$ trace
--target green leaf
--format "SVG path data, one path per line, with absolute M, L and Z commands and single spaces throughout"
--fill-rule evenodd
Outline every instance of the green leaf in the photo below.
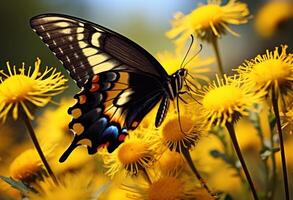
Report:
M 214 149 L 210 151 L 210 155 L 215 158 L 220 158 L 225 161 L 225 162 L 230 163 L 228 157 L 223 153 L 215 149 Z
M 10 185 L 14 188 L 18 190 L 23 193 L 27 193 L 28 192 L 33 190 L 27 186 L 22 182 L 21 181 L 17 181 L 10 177 L 0 176 L 1 179 Z

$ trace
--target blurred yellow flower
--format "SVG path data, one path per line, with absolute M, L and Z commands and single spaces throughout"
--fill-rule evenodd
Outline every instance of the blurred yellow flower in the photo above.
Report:
M 111 186 L 96 199 L 99 200 L 128 200 L 132 199 L 127 196 L 129 196 L 127 191 L 122 189 L 119 185 L 115 183 L 111 183 Z
M 233 195 L 234 199 L 241 200 L 239 199 L 244 200 L 249 199 L 242 194 L 241 194 L 243 187 L 242 183 L 238 175 L 237 175 L 235 170 L 226 165 L 221 169 L 219 169 L 209 177 L 209 183 L 212 188 L 214 188 L 214 190 L 219 191 L 225 192 L 230 194 Z
M 210 200 L 215 199 L 209 195 L 205 190 L 196 187 L 191 181 L 186 178 L 180 178 L 176 176 L 163 176 L 157 178 L 157 180 L 147 185 L 142 185 L 142 184 L 134 186 L 125 186 L 125 190 L 129 191 L 132 199 L 147 200 L 168 200 L 187 199 L 191 199 Z
M 192 75 L 197 86 L 199 87 L 200 85 L 197 80 L 209 81 L 208 76 L 207 78 L 207 73 L 210 72 L 210 68 L 207 66 L 214 62 L 214 58 L 211 57 L 206 59 L 203 59 L 198 56 L 196 56 L 193 60 L 186 65 L 185 68 L 187 68 L 190 74 L 192 74 Z M 168 73 L 168 74 L 172 74 L 176 72 L 179 69 L 184 57 L 186 52 L 182 50 L 179 50 L 174 52 L 166 51 L 161 52 L 157 53 L 157 58 L 164 68 Z M 194 48 L 193 47 L 190 52 L 195 52 L 198 51 Z
M 207 86 L 205 86 L 200 90 L 198 92 L 199 97 L 202 104 L 202 111 L 205 118 L 209 124 L 209 128 L 213 123 L 217 126 L 224 126 L 228 122 L 232 123 L 239 119 L 240 116 L 244 116 L 249 114 L 248 110 L 252 108 L 253 105 L 259 103 L 261 99 L 265 94 L 263 90 L 257 92 L 257 93 L 253 91 L 253 87 L 249 85 L 243 83 L 241 79 L 237 79 L 236 76 L 230 77 L 228 78 L 225 74 L 223 79 L 221 79 L 217 76 L 215 81 L 214 81 Z
M 12 115 L 14 119 L 18 118 L 19 111 L 23 112 L 29 117 L 27 118 L 34 119 L 29 108 L 33 105 L 34 106 L 42 107 L 46 105 L 50 101 L 53 96 L 62 92 L 66 88 L 65 84 L 67 80 L 63 76 L 60 72 L 57 73 L 55 69 L 47 67 L 43 73 L 40 72 L 40 67 L 41 61 L 38 57 L 35 63 L 34 70 L 29 66 L 27 70 L 23 64 L 18 73 L 15 66 L 11 67 L 7 61 L 7 68 L 8 73 L 5 73 L 4 70 L 0 70 L 0 119 L 3 123 L 6 119 L 8 114 L 12 109 Z
M 156 163 L 162 174 L 167 175 L 174 174 L 178 174 L 183 169 L 187 166 L 184 159 L 180 153 L 174 151 L 166 150 L 161 156 Z
M 240 146 L 243 151 L 252 151 L 259 152 L 260 150 L 260 139 L 258 136 L 258 135 L 257 131 L 251 122 L 246 119 L 241 119 L 235 126 L 235 130 L 237 137 Z
M 275 34 L 275 33 L 280 27 L 283 23 L 285 23 L 290 20 L 293 20 L 293 5 L 292 1 L 279 1 L 275 0 L 273 1 L 268 1 L 265 5 L 260 8 L 256 15 L 255 22 L 254 26 L 256 30 L 261 36 L 266 38 L 270 37 Z
M 49 179 L 45 179 L 45 181 L 40 181 L 34 186 L 38 193 L 34 193 L 32 192 L 28 194 L 29 200 L 57 200 L 62 199 L 67 200 L 92 200 L 95 195 L 95 193 L 99 188 L 93 181 L 94 177 L 93 173 L 87 170 L 83 170 L 76 173 L 69 173 L 60 178 L 59 179 L 60 184 L 56 185 Z
M 35 149 L 28 149 L 22 153 L 17 157 L 13 161 L 10 166 L 10 174 L 12 178 L 23 181 L 28 183 L 33 182 L 38 179 L 41 179 L 45 173 L 45 171 L 43 167 L 42 161 L 41 161 L 37 152 Z
M 246 60 L 236 71 L 240 74 L 240 76 L 244 77 L 247 82 L 252 84 L 257 89 L 263 88 L 268 90 L 272 89 L 276 89 L 278 93 L 284 95 L 293 91 L 293 54 L 286 52 L 288 47 L 287 45 L 281 45 L 281 50 L 279 53 L 279 49 L 277 46 L 274 51 L 267 50 L 266 53 L 267 54 L 259 55 L 255 58 L 250 60 Z
M 84 148 L 78 148 L 74 151 L 73 151 L 71 156 L 63 163 L 60 163 L 59 160 L 60 157 L 64 151 L 64 147 L 62 147 L 54 149 L 54 154 L 56 155 L 52 155 L 51 162 L 51 166 L 55 174 L 58 175 L 63 174 L 69 171 L 75 171 L 84 168 L 85 164 L 86 166 L 90 166 L 93 165 L 93 162 L 97 162 L 93 159 L 94 158 L 89 156 L 86 149 Z
M 113 178 L 116 174 L 121 172 L 122 169 L 126 170 L 126 173 L 132 175 L 137 175 L 138 171 L 146 168 L 150 166 L 156 158 L 155 152 L 156 150 L 155 146 L 143 135 L 139 136 L 133 132 L 133 133 L 126 137 L 125 142 L 120 145 L 114 152 L 110 153 L 105 151 L 101 151 L 101 155 L 102 155 L 105 166 L 107 170 L 106 174 Z
M 224 166 L 226 166 L 226 162 L 221 159 L 212 157 L 211 152 L 211 151 L 216 150 L 220 152 L 224 153 L 224 149 L 223 145 L 219 139 L 214 135 L 211 134 L 206 137 L 202 137 L 199 141 L 196 148 L 192 151 L 191 152 L 192 157 L 195 162 L 196 166 L 198 167 L 199 171 L 203 172 L 204 174 L 215 173 Z
M 59 146 L 63 145 L 63 148 L 66 141 L 71 141 L 71 137 L 69 137 L 74 135 L 72 133 L 71 135 L 69 130 L 68 125 L 71 119 L 71 117 L 67 112 L 68 108 L 73 105 L 74 100 L 72 99 L 68 99 L 64 98 L 59 103 L 57 109 L 56 107 L 48 109 L 38 118 L 37 123 L 38 121 L 38 127 L 37 125 L 36 132 L 38 133 L 38 137 L 41 143 L 47 145 L 51 144 L 52 145 Z
M 221 5 L 222 1 L 220 0 L 208 0 L 208 4 L 201 5 L 189 14 L 185 15 L 179 12 L 175 14 L 174 20 L 172 22 L 172 29 L 166 34 L 170 38 L 178 38 L 175 42 L 178 47 L 184 47 L 185 43 L 191 34 L 195 34 L 199 38 L 206 41 L 210 42 L 213 38 L 218 37 L 228 32 L 238 37 L 238 34 L 233 31 L 229 28 L 229 24 L 233 24 L 237 25 L 246 23 L 248 21 L 249 11 L 246 4 L 239 2 L 236 0 L 229 0 L 225 5 Z

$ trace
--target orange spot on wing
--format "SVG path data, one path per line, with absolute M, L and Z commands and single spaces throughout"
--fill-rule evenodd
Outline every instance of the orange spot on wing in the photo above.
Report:
M 76 108 L 72 110 L 71 115 L 74 116 L 72 117 L 76 119 L 82 115 L 82 113 L 81 109 L 77 108 Z
M 98 90 L 100 88 L 99 84 L 95 83 L 93 83 L 91 89 L 88 91 L 93 92 L 94 92 Z
M 82 124 L 80 123 L 76 123 L 73 125 L 73 129 L 76 134 L 79 135 L 84 131 L 84 128 Z
M 97 83 L 99 80 L 99 76 L 98 75 L 94 75 L 92 79 L 93 84 L 94 83 Z
M 86 99 L 87 99 L 85 95 L 80 95 L 79 98 L 79 103 L 82 104 L 86 103 Z

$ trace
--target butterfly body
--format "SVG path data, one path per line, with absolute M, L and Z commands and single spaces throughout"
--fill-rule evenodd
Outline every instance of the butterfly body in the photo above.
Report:
M 109 152 L 115 150 L 124 140 L 127 134 L 127 130 L 135 130 L 144 117 L 158 104 L 160 104 L 158 110 L 155 121 L 155 127 L 160 126 L 167 114 L 170 102 L 176 100 L 182 89 L 185 77 L 187 73 L 187 69 L 180 69 L 170 76 L 155 58 L 140 46 L 125 37 L 106 28 L 82 19 L 64 15 L 56 14 L 45 14 L 31 18 L 31 25 L 34 31 L 40 36 L 43 41 L 63 64 L 77 84 L 82 90 L 73 97 L 78 101 L 68 111 L 73 117 L 68 127 L 74 132 L 75 136 L 71 144 L 59 160 L 64 162 L 71 152 L 79 145 L 87 145 L 89 155 L 95 153 L 100 146 L 106 146 Z

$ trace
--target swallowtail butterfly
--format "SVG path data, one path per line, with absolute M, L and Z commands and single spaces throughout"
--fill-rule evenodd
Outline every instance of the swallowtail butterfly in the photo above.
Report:
M 102 146 L 106 146 L 109 152 L 114 151 L 124 140 L 127 135 L 127 131 L 136 129 L 142 120 L 152 109 L 156 104 L 160 103 L 155 120 L 155 126 L 159 127 L 163 121 L 167 113 L 170 102 L 178 99 L 187 75 L 187 69 L 181 68 L 169 76 L 162 66 L 153 56 L 140 46 L 129 39 L 115 32 L 104 27 L 85 20 L 70 16 L 59 14 L 43 14 L 33 17 L 30 21 L 31 27 L 62 63 L 76 82 L 81 91 L 73 97 L 78 101 L 68 111 L 72 116 L 72 120 L 69 125 L 75 136 L 71 144 L 61 157 L 59 162 L 64 162 L 73 150 L 80 145 L 87 145 L 88 153 L 92 154 L 96 153 L 98 148 Z

